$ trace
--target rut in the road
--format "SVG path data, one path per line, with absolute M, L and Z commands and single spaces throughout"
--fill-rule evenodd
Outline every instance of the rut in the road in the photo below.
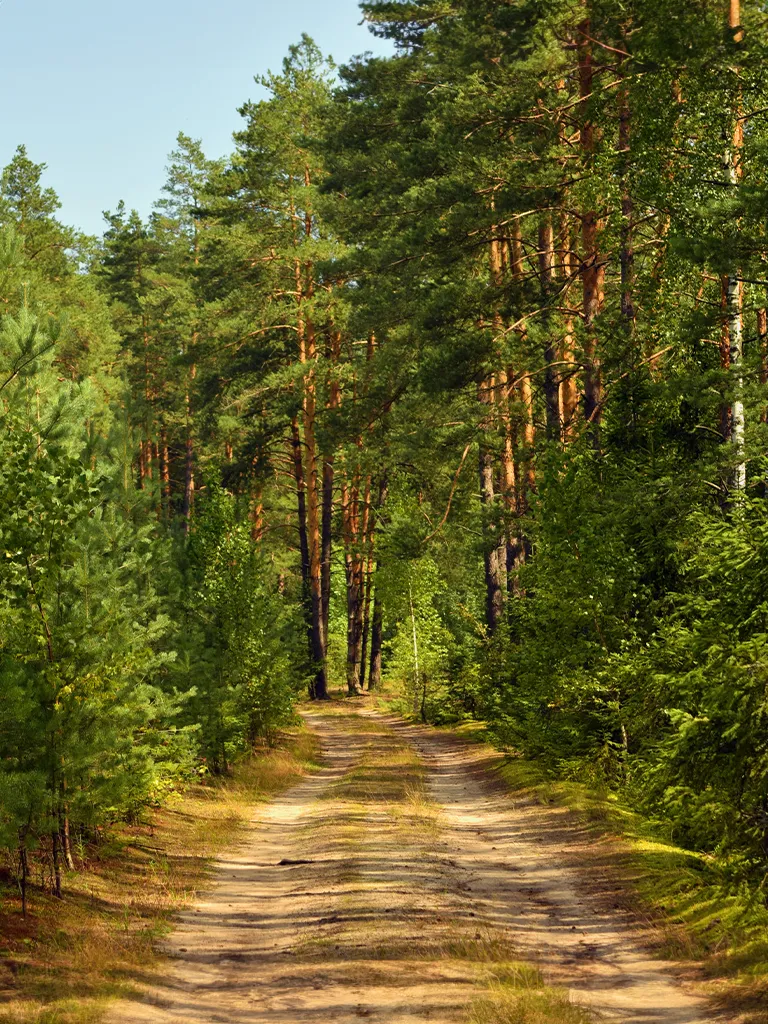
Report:
M 618 923 L 580 890 L 577 874 L 561 865 L 569 836 L 545 810 L 518 806 L 494 786 L 483 757 L 454 740 L 372 715 L 333 708 L 308 714 L 308 722 L 321 734 L 326 768 L 272 805 L 257 821 L 242 846 L 220 864 L 218 882 L 207 900 L 183 917 L 168 944 L 168 977 L 151 979 L 142 999 L 121 1003 L 110 1017 L 113 1024 L 211 1024 L 292 1024 L 358 1021 L 362 1018 L 394 1024 L 422 1021 L 449 1024 L 470 1019 L 470 1006 L 490 980 L 536 976 L 515 966 L 522 960 L 540 967 L 547 979 L 569 989 L 571 1002 L 599 1009 L 601 1018 L 644 1024 L 702 1024 L 710 1019 L 700 1003 L 675 983 L 673 967 L 651 960 L 637 948 L 628 923 Z M 565 1008 L 556 1021 L 578 1019 Z

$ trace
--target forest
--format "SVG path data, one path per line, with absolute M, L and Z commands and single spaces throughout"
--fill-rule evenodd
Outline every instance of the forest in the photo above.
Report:
M 768 867 L 768 46 L 768 15 L 758 0 L 373 0 L 360 6 L 373 32 L 392 41 L 391 57 L 357 56 L 338 67 L 304 35 L 243 105 L 230 157 L 212 160 L 196 139 L 181 133 L 169 158 L 166 183 L 148 220 L 116 201 L 99 239 L 64 225 L 40 155 L 19 146 L 0 182 L 0 845 L 21 886 L 44 860 L 56 895 L 85 843 L 204 776 L 224 775 L 241 755 L 293 722 L 298 702 L 391 689 L 402 713 L 425 723 L 483 722 L 497 746 L 540 763 L 551 777 L 602 786 L 665 827 L 678 845 L 721 858 L 735 884 L 760 887 Z

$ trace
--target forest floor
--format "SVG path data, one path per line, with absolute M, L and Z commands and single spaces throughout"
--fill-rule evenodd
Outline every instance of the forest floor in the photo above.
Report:
M 323 768 L 259 811 L 240 844 L 219 860 L 215 883 L 206 897 L 183 915 L 163 947 L 169 961 L 159 970 L 145 972 L 141 990 L 113 1005 L 109 1024 L 348 1024 L 365 1018 L 387 1024 L 470 1022 L 474 1024 L 575 1024 L 595 1020 L 648 1024 L 695 1024 L 736 1018 L 715 1013 L 694 990 L 692 967 L 653 957 L 653 925 L 641 923 L 620 898 L 621 883 L 606 865 L 611 851 L 567 811 L 510 793 L 493 770 L 499 759 L 488 747 L 470 745 L 450 733 L 413 727 L 362 702 L 340 702 L 305 710 L 305 719 L 322 742 Z

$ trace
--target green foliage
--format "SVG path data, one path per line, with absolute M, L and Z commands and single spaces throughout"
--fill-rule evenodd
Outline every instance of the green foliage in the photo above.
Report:
M 0 326 L 0 844 L 53 856 L 59 889 L 61 868 L 71 867 L 75 841 L 121 819 L 133 819 L 209 765 L 222 769 L 249 742 L 274 738 L 276 728 L 291 720 L 295 686 L 291 617 L 277 593 L 277 578 L 255 547 L 237 501 L 213 488 L 191 541 L 184 545 L 171 521 L 170 480 L 160 490 L 136 452 L 137 439 L 145 456 L 162 437 L 169 452 L 188 443 L 190 364 L 184 349 L 192 345 L 200 318 L 187 273 L 195 261 L 198 193 L 193 188 L 216 166 L 205 163 L 197 145 L 181 137 L 164 210 L 149 229 L 121 209 L 111 220 L 97 275 L 87 270 L 94 248 L 53 219 L 59 200 L 40 184 L 44 166 L 33 164 L 21 148 L 0 182 L 0 275 L 7 300 Z M 122 358 L 116 353 L 117 330 L 123 341 Z M 164 433 L 153 429 L 158 408 Z
M 688 5 L 533 3 L 382 3 L 364 3 L 365 17 L 398 47 L 394 58 L 358 59 L 345 67 L 326 139 L 329 193 L 345 195 L 343 207 L 328 207 L 332 224 L 348 247 L 339 264 L 359 284 L 352 296 L 351 322 L 382 340 L 374 371 L 381 393 L 395 397 L 380 450 L 389 468 L 391 497 L 383 516 L 381 592 L 386 594 L 391 677 L 413 691 L 412 618 L 408 598 L 417 578 L 425 591 L 425 664 L 433 654 L 441 681 L 430 717 L 480 715 L 499 742 L 538 756 L 551 774 L 619 789 L 649 813 L 667 819 L 679 840 L 758 875 L 767 846 L 763 541 L 766 380 L 765 291 L 765 12 L 759 4 L 741 3 L 744 38 L 728 26 L 725 5 L 707 0 Z M 594 215 L 604 276 L 595 323 L 587 323 L 587 222 Z M 725 352 L 735 325 L 724 316 L 723 274 L 740 276 L 743 353 Z M 483 623 L 483 563 L 502 560 L 501 623 Z M 582 406 L 569 426 L 551 409 L 568 378 L 579 383 Z M 476 469 L 456 467 L 465 444 L 470 468 L 480 453 L 492 468 L 494 492 L 479 502 Z M 598 375 L 602 405 L 591 415 L 586 394 L 588 373 Z M 745 403 L 744 443 L 733 443 L 733 408 Z M 724 138 L 740 146 L 738 170 L 728 175 Z M 735 467 L 745 459 L 749 495 L 734 493 Z M 549 227 L 553 234 L 549 282 L 541 251 Z M 498 381 L 516 380 L 505 396 Z
M 296 671 L 297 623 L 295 613 L 279 595 L 276 574 L 252 541 L 249 523 L 239 515 L 236 499 L 213 486 L 199 506 L 187 558 L 182 601 L 183 634 L 177 640 L 182 656 L 176 672 L 180 686 L 190 692 L 189 713 L 200 728 L 200 744 L 207 763 L 214 772 L 225 771 L 237 752 L 263 738 L 272 743 L 277 729 L 290 723 L 301 675 Z
M 32 843 L 62 829 L 62 822 L 90 828 L 136 812 L 147 802 L 156 799 L 191 767 L 192 750 L 187 735 L 175 725 L 180 703 L 152 682 L 171 657 L 160 650 L 169 621 L 160 611 L 152 580 L 156 570 L 151 526 L 136 526 L 141 511 L 113 481 L 111 467 L 94 456 L 90 469 L 82 462 L 89 438 L 83 426 L 98 400 L 91 388 L 60 381 L 53 367 L 59 328 L 51 324 L 44 332 L 35 316 L 24 311 L 16 318 L 6 317 L 2 323 L 3 403 L 0 418 L 0 516 L 3 559 L 0 569 L 0 685 L 2 692 L 0 727 L 4 788 L 15 794 L 3 807 L 3 841 Z
M 441 617 L 438 605 L 444 586 L 438 567 L 428 555 L 419 559 L 390 564 L 382 573 L 379 582 L 391 621 L 398 624 L 388 644 L 387 673 L 390 679 L 404 682 L 404 708 L 423 718 L 440 716 L 446 713 L 445 703 L 449 666 L 449 651 L 452 638 Z
M 631 664 L 663 717 L 664 729 L 653 732 L 645 726 L 652 747 L 644 756 L 642 776 L 651 797 L 674 820 L 679 838 L 699 849 L 713 849 L 745 857 L 747 865 L 760 866 L 768 852 L 768 747 L 765 740 L 768 690 L 765 586 L 768 572 L 768 542 L 763 499 L 742 498 L 730 514 L 696 511 L 690 517 L 679 591 L 669 597 L 668 613 L 651 643 Z

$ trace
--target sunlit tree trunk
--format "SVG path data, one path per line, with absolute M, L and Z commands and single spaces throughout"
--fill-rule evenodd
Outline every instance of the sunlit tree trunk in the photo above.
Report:
M 62 853 L 66 867 L 71 871 L 75 871 L 75 864 L 72 851 L 70 821 L 67 794 L 67 785 L 66 778 L 63 773 L 64 768 L 62 763 L 62 779 L 60 787 L 60 809 L 59 813 L 60 831 Z
M 598 211 L 593 205 L 582 212 L 582 260 L 583 316 L 585 333 L 584 354 L 584 415 L 586 423 L 591 426 L 596 444 L 599 433 L 598 429 L 602 411 L 602 388 L 600 358 L 595 322 L 603 307 L 604 295 L 605 268 L 599 250 L 601 227 Z M 593 167 L 595 148 L 595 127 L 591 118 L 590 105 L 594 84 L 594 67 L 591 37 L 591 23 L 587 18 L 578 27 L 579 80 L 581 104 L 580 144 L 585 168 Z
M 172 492 L 171 487 L 171 472 L 170 455 L 167 431 L 167 427 L 163 426 L 160 432 L 160 443 L 159 447 L 160 461 L 160 471 L 162 491 L 162 499 L 164 514 L 168 519 L 170 516 Z
M 546 340 L 543 354 L 545 363 L 544 388 L 546 432 L 548 440 L 557 440 L 560 433 L 557 371 L 555 365 L 557 358 L 557 346 L 552 332 L 551 317 L 547 314 L 545 318 Z M 543 307 L 547 307 L 551 301 L 554 281 L 555 258 L 554 247 L 554 235 L 551 214 L 546 214 L 540 224 L 538 244 L 539 250 L 539 270 Z
M 576 361 L 573 318 L 569 313 L 564 317 L 563 334 L 560 347 L 561 372 L 558 397 L 561 438 L 566 445 L 573 435 L 579 404 L 579 396 L 577 382 L 578 367 Z M 560 229 L 561 243 L 560 275 L 563 282 L 565 296 L 569 294 L 570 284 L 576 278 L 577 270 L 569 215 L 564 211 L 561 216 Z
M 251 497 L 249 515 L 251 526 L 251 539 L 256 543 L 261 542 L 264 532 L 264 505 L 262 489 L 261 485 L 257 485 Z
M 495 389 L 495 379 L 492 375 L 479 387 L 479 400 L 487 410 L 481 425 L 481 435 L 479 447 L 479 466 L 480 494 L 483 517 L 485 580 L 486 596 L 486 623 L 491 634 L 498 628 L 503 614 L 504 591 L 501 578 L 502 568 L 499 557 L 499 539 L 501 532 L 499 520 L 499 509 L 495 489 L 495 467 L 493 450 L 489 443 L 493 428 L 493 397 Z
M 322 588 L 323 626 L 327 644 L 331 589 L 332 547 L 333 543 L 333 513 L 335 470 L 335 458 L 333 452 L 326 452 L 323 462 L 322 535 Z M 330 332 L 327 355 L 331 366 L 328 388 L 327 407 L 331 412 L 339 408 L 341 401 L 341 391 L 337 374 L 334 369 L 339 363 L 341 354 L 341 333 L 332 328 Z

